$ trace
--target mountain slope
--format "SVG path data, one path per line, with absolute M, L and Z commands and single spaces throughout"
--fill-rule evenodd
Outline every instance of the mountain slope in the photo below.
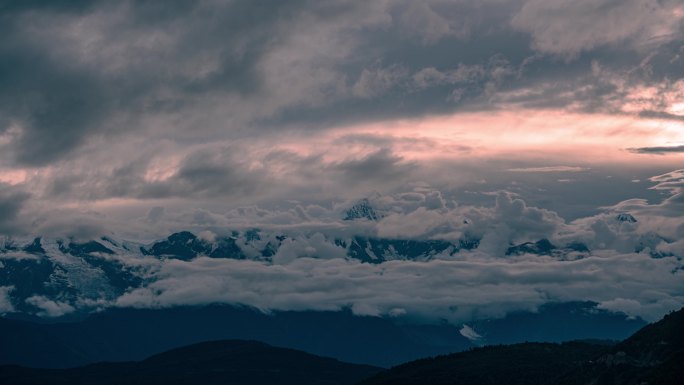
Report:
M 627 385 L 648 384 L 681 384 L 684 378 L 684 308 L 665 316 L 662 320 L 643 328 L 629 338 L 618 344 L 608 352 L 597 359 L 582 366 L 580 370 L 570 373 L 559 382 L 568 385 L 590 383 L 598 385 L 618 383 Z
M 395 367 L 360 383 L 364 385 L 396 384 L 409 385 L 417 384 L 446 385 L 456 384 L 461 385 L 496 385 L 500 384 L 515 385 L 529 384 L 533 385 L 554 383 L 548 381 L 573 368 L 577 363 L 591 359 L 606 350 L 606 346 L 579 342 L 568 342 L 563 344 L 543 343 L 529 343 L 501 346 L 492 346 L 480 348 L 469 351 L 415 361 Z
M 69 369 L 34 369 L 6 366 L 0 368 L 0 383 L 7 384 L 149 384 L 183 384 L 194 383 L 210 385 L 215 384 L 268 384 L 337 385 L 352 384 L 382 369 L 376 367 L 350 364 L 290 349 L 279 348 L 252 341 L 229 340 L 202 343 L 171 350 L 151 357 L 140 362 L 112 363 L 103 363 Z
M 445 385 L 449 384 L 468 385 L 506 384 L 511 385 L 523 384 L 550 385 L 634 385 L 641 384 L 680 385 L 684 376 L 684 308 L 666 316 L 660 321 L 646 326 L 624 341 L 614 346 L 574 341 L 560 344 L 540 343 L 528 343 L 500 346 L 490 346 L 454 354 L 410 362 L 381 373 L 360 383 L 366 385 L 395 384 L 411 385 L 418 384 Z

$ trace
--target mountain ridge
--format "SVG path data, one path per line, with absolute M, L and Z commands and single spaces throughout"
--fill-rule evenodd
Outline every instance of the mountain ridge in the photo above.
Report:
M 377 367 L 346 363 L 331 358 L 318 356 L 297 350 L 271 346 L 261 342 L 241 340 L 222 340 L 199 343 L 170 350 L 136 362 L 108 363 L 98 363 L 70 369 L 33 369 L 15 366 L 0 366 L 0 382 L 8 384 L 49 384 L 53 385 L 64 384 L 186 384 L 191 382 L 205 384 L 222 384 L 228 381 L 232 384 L 252 384 L 350 385 L 382 369 Z
M 116 308 L 93 314 L 82 320 L 46 323 L 45 319 L 29 320 L 0 318 L 0 363 L 42 367 L 70 367 L 100 361 L 126 361 L 142 359 L 146 356 L 176 347 L 202 341 L 221 339 L 250 339 L 306 351 L 315 354 L 333 357 L 347 362 L 370 364 L 386 367 L 421 357 L 461 351 L 482 343 L 492 344 L 528 341 L 561 341 L 580 338 L 604 338 L 621 339 L 630 335 L 644 323 L 606 312 L 597 312 L 593 303 L 567 303 L 542 306 L 537 313 L 517 313 L 508 318 L 472 324 L 484 339 L 474 342 L 460 333 L 460 326 L 445 323 L 431 324 L 416 324 L 396 318 L 356 316 L 349 309 L 337 312 L 291 311 L 265 313 L 250 307 L 225 305 L 185 306 L 162 309 L 144 309 Z M 599 332 L 595 334 L 587 332 L 594 329 Z
M 459 253 L 477 249 L 480 239 L 465 237 L 459 240 L 418 239 L 406 239 L 365 235 L 327 236 L 317 232 L 290 236 L 279 232 L 250 229 L 242 231 L 233 231 L 226 235 L 207 238 L 188 231 L 180 231 L 158 240 L 146 244 L 104 237 L 88 240 L 36 237 L 20 240 L 6 239 L 0 246 L 0 286 L 7 289 L 8 310 L 0 308 L 0 313 L 13 311 L 40 315 L 46 317 L 57 317 L 72 311 L 93 311 L 104 302 L 112 301 L 126 292 L 146 285 L 155 280 L 154 269 L 156 264 L 171 260 L 191 261 L 200 257 L 220 259 L 250 260 L 270 264 L 294 258 L 342 258 L 363 263 L 378 264 L 398 260 L 425 262 L 441 258 L 455 258 Z M 557 247 L 543 240 L 536 243 L 527 243 L 509 247 L 509 255 L 528 253 L 552 256 L 560 260 L 582 258 L 591 252 L 585 247 Z M 309 242 L 316 242 L 319 249 L 307 246 Z M 51 300 L 50 306 L 39 306 Z
M 412 361 L 392 368 L 363 381 L 359 385 L 403 384 L 408 385 L 429 383 L 433 385 L 484 385 L 505 383 L 509 385 L 528 384 L 547 385 L 636 385 L 643 384 L 678 385 L 684 377 L 684 367 L 681 363 L 684 356 L 684 308 L 667 315 L 659 321 L 646 326 L 615 346 L 575 341 L 558 344 L 544 343 L 529 343 L 480 347 L 463 352 Z

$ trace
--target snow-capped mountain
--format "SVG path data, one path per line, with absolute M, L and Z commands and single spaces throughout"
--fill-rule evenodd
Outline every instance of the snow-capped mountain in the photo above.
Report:
M 328 258 L 326 247 L 334 249 L 347 258 L 375 264 L 393 260 L 415 260 L 426 261 L 440 255 L 450 256 L 465 248 L 472 248 L 473 244 L 466 242 L 455 243 L 435 240 L 401 240 L 354 236 L 347 239 L 328 238 L 318 234 L 292 236 L 279 233 L 253 229 L 241 232 L 234 231 L 227 235 L 206 239 L 188 231 L 173 233 L 166 238 L 147 244 L 105 237 L 86 241 L 70 239 L 50 239 L 39 237 L 25 241 L 7 239 L 0 246 L 0 283 L 11 303 L 0 311 L 26 312 L 49 316 L 58 316 L 73 311 L 73 307 L 84 308 L 95 308 L 133 289 L 141 287 L 155 280 L 155 275 L 162 263 L 168 260 L 189 261 L 200 257 L 248 260 L 270 263 L 287 254 L 296 257 Z M 304 245 L 314 241 L 323 244 L 315 249 Z
M 362 199 L 355 204 L 351 207 L 345 212 L 344 220 L 350 220 L 365 219 L 373 221 L 378 221 L 381 217 L 371 205 L 369 199 Z
M 269 230 L 254 229 L 229 231 L 221 235 L 205 232 L 180 231 L 153 242 L 143 243 L 108 237 L 86 240 L 39 237 L 20 240 L 9 238 L 0 241 L 0 314 L 16 312 L 52 317 L 107 307 L 123 295 L 156 282 L 165 266 L 186 262 L 194 262 L 200 258 L 254 261 L 266 265 L 286 264 L 303 257 L 328 260 L 338 258 L 376 265 L 394 261 L 426 262 L 438 259 L 460 259 L 478 251 L 481 239 L 465 237 L 459 240 L 386 238 L 366 234 L 341 236 L 337 233 Z M 509 245 L 502 258 L 545 256 L 561 261 L 581 259 L 590 256 L 592 252 L 585 244 L 578 242 L 556 244 L 547 239 Z M 377 217 L 371 206 L 362 201 L 346 216 L 353 219 L 369 220 Z M 655 245 L 663 239 L 652 235 L 643 238 L 634 252 L 649 252 L 650 257 L 663 258 L 662 254 L 654 253 Z

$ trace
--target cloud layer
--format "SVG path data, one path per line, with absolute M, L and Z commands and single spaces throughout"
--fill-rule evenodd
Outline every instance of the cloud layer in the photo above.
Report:
M 676 0 L 589 1 L 483 0 L 280 1 L 215 0 L 196 2 L 86 0 L 41 2 L 9 1 L 0 5 L 0 221 L 0 232 L 6 244 L 41 237 L 84 242 L 104 236 L 144 243 L 187 229 L 207 240 L 253 228 L 289 236 L 270 263 L 208 259 L 156 262 L 123 253 L 123 264 L 151 266 L 158 279 L 115 300 L 120 305 L 151 306 L 216 301 L 243 302 L 268 309 L 349 307 L 361 314 L 409 314 L 464 319 L 476 312 L 494 315 L 551 301 L 592 299 L 609 309 L 653 318 L 683 302 L 680 288 L 684 235 L 681 162 L 684 124 L 684 7 Z M 445 255 L 431 262 L 393 261 L 377 267 L 345 259 L 344 248 L 333 241 L 356 236 L 406 240 L 479 241 L 476 251 Z M 81 306 L 73 301 L 30 292 L 27 300 L 41 315 L 60 316 Z M 524 251 L 543 239 L 563 250 L 561 258 L 506 254 L 512 246 Z M 377 221 L 344 220 L 344 211 L 364 197 L 377 213 Z M 0 286 L 0 312 L 14 309 L 15 286 Z M 589 257 L 567 251 L 581 244 L 593 252 Z M 1 258 L 28 258 L 8 248 Z M 105 273 L 87 268 L 90 279 Z
M 655 320 L 668 311 L 680 307 L 684 300 L 684 292 L 677 288 L 682 281 L 681 263 L 671 258 L 654 260 L 645 255 L 601 255 L 572 262 L 554 262 L 547 260 L 495 260 L 474 256 L 462 261 L 438 260 L 426 263 L 401 261 L 389 262 L 373 266 L 337 258 L 328 260 L 300 258 L 285 265 L 267 265 L 263 263 L 202 258 L 189 263 L 177 261 L 166 263 L 159 273 L 160 279 L 145 288 L 131 291 L 116 300 L 118 306 L 153 307 L 221 302 L 246 304 L 266 310 L 338 310 L 350 307 L 354 313 L 364 315 L 402 315 L 417 319 L 432 320 L 440 318 L 461 322 L 477 318 L 500 317 L 511 311 L 532 310 L 545 303 L 581 300 L 597 301 L 601 308 Z
M 463 205 L 445 198 L 441 192 L 423 187 L 399 194 L 370 196 L 361 202 L 365 208 L 356 210 L 362 215 L 344 216 L 353 201 L 330 207 L 296 204 L 290 210 L 245 207 L 221 216 L 206 210 L 195 212 L 192 217 L 177 219 L 194 230 L 201 242 L 220 246 L 220 239 L 231 239 L 232 245 L 216 255 L 201 250 L 196 258 L 175 259 L 171 254 L 148 255 L 153 246 L 105 237 L 99 247 L 88 246 L 87 232 L 78 238 L 43 239 L 44 257 L 21 251 L 21 240 L 6 239 L 0 257 L 9 268 L 22 261 L 61 266 L 50 274 L 46 288 L 65 281 L 70 293 L 25 292 L 15 297 L 13 286 L 3 286 L 2 310 L 6 312 L 29 305 L 37 315 L 54 317 L 80 310 L 117 306 L 150 308 L 217 303 L 238 303 L 266 310 L 338 310 L 347 308 L 360 315 L 401 317 L 430 322 L 443 318 L 457 323 L 504 315 L 512 311 L 533 310 L 548 302 L 593 301 L 601 308 L 653 320 L 684 304 L 682 285 L 684 246 L 683 238 L 682 170 L 651 177 L 655 189 L 668 192 L 668 198 L 657 203 L 631 199 L 603 209 L 598 214 L 567 221 L 553 211 L 532 206 L 510 192 L 495 193 L 493 206 Z M 144 219 L 162 227 L 174 216 L 157 206 Z M 410 242 L 447 242 L 445 246 L 430 246 L 427 254 L 402 246 Z M 380 264 L 364 262 L 350 250 L 356 244 Z M 114 280 L 128 284 L 115 288 Z M 367 241 L 377 239 L 380 249 Z
M 527 105 L 548 102 L 577 103 L 594 110 L 613 110 L 613 103 L 625 103 L 625 92 L 645 88 L 662 88 L 681 75 L 681 46 L 683 9 L 678 2 L 649 0 L 563 2 L 490 0 L 474 6 L 469 2 L 436 0 L 419 4 L 398 0 L 373 3 L 290 1 L 266 5 L 245 1 L 214 1 L 195 4 L 85 1 L 74 4 L 13 3 L 2 8 L 3 59 L 1 128 L 5 166 L 41 167 L 83 154 L 84 148 L 99 141 L 116 142 L 130 135 L 148 137 L 147 146 L 161 138 L 175 142 L 259 136 L 267 132 L 290 130 L 293 126 L 319 130 L 343 121 L 348 123 L 458 111 L 459 107 L 492 110 L 504 94 L 525 95 Z M 668 112 L 670 105 L 644 104 L 644 110 Z M 550 83 L 559 92 L 534 95 Z M 668 90 L 660 89 L 653 96 L 666 96 Z M 604 73 L 597 77 L 596 64 Z M 558 64 L 557 55 L 567 59 Z M 576 89 L 569 94 L 566 85 Z

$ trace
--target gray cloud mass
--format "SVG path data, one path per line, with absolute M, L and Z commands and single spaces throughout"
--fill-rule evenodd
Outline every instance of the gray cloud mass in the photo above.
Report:
M 28 166 L 42 166 L 63 160 L 92 140 L 105 136 L 109 142 L 126 134 L 161 136 L 174 140 L 209 139 L 217 133 L 232 136 L 280 126 L 280 122 L 321 126 L 318 122 L 371 120 L 392 115 L 418 115 L 430 112 L 451 112 L 461 105 L 490 109 L 497 106 L 486 102 L 500 90 L 535 88 L 547 81 L 555 82 L 556 95 L 539 95 L 527 103 L 543 105 L 553 98 L 572 103 L 557 85 L 559 77 L 575 72 L 573 88 L 592 85 L 590 60 L 598 60 L 609 69 L 626 73 L 646 64 L 632 52 L 648 49 L 651 60 L 670 51 L 669 63 L 638 77 L 633 71 L 629 81 L 657 82 L 678 72 L 680 67 L 674 59 L 682 36 L 681 13 L 676 13 L 677 1 L 656 2 L 648 0 L 591 2 L 485 1 L 476 7 L 469 2 L 436 0 L 419 5 L 406 1 L 358 2 L 288 2 L 219 1 L 200 3 L 128 1 L 116 4 L 94 1 L 47 5 L 42 2 L 9 3 L 2 12 L 0 121 L 11 142 L 3 147 L 13 156 L 5 161 Z M 596 104 L 596 109 L 609 109 L 606 102 L 617 90 L 609 88 L 596 94 L 584 92 L 573 97 L 579 102 Z M 559 63 L 554 54 L 576 57 L 573 61 Z M 625 52 L 602 56 L 601 47 Z M 624 63 L 611 62 L 611 57 L 627 59 Z M 487 49 L 479 48 L 483 41 L 492 45 Z M 525 32 L 521 34 L 511 33 L 510 27 Z
M 667 146 L 649 147 L 635 148 L 627 149 L 631 152 L 642 154 L 656 154 L 660 155 L 670 153 L 680 153 L 684 152 L 684 145 L 679 146 Z
M 39 316 L 54 317 L 97 306 L 164 306 L 217 302 L 239 302 L 267 310 L 338 309 L 350 307 L 356 314 L 413 316 L 465 320 L 475 314 L 497 316 L 555 301 L 594 300 L 603 308 L 652 319 L 683 304 L 682 261 L 684 254 L 684 185 L 681 167 L 684 84 L 684 6 L 677 0 L 427 0 L 339 1 L 335 0 L 71 1 L 0 1 L 0 233 L 5 246 L 43 236 L 49 247 L 46 258 L 63 263 L 65 272 L 86 272 L 72 283 L 76 291 L 102 279 L 102 270 L 90 269 L 58 249 L 58 241 L 89 241 L 105 236 L 132 245 L 106 257 L 132 269 L 142 267 L 150 283 L 107 298 L 53 298 L 37 292 L 16 303 L 14 285 L 0 286 L 0 314 L 29 304 Z M 188 230 L 207 240 L 253 229 L 264 231 L 263 246 L 287 234 L 271 261 L 258 260 L 256 249 L 242 244 L 247 260 L 197 258 L 191 261 L 157 260 L 130 251 L 177 231 Z M 378 266 L 349 259 L 339 241 L 357 236 L 409 241 L 477 241 L 477 248 L 424 261 L 391 260 Z M 512 247 L 544 240 L 560 248 L 582 244 L 588 255 L 567 249 L 559 256 L 506 253 Z M 363 199 L 376 211 L 375 220 L 344 220 L 345 211 Z M 7 247 L 0 259 L 35 258 Z

